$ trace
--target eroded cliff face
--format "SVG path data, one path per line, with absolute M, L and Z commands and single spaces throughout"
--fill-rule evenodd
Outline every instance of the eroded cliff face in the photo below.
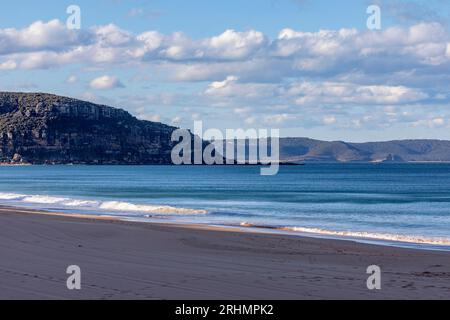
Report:
M 170 164 L 172 147 L 171 134 L 175 128 L 163 124 L 139 120 L 123 110 L 50 94 L 32 93 L 14 93 L 0 92 L 0 163 L 65 164 Z

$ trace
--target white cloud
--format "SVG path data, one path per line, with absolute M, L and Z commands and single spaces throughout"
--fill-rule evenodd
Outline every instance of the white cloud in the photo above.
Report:
M 78 82 L 78 77 L 75 75 L 71 75 L 67 78 L 66 82 L 69 84 L 73 84 Z
M 260 49 L 264 47 L 266 43 L 266 38 L 263 33 L 253 30 L 245 32 L 238 32 L 234 30 L 226 30 L 225 32 L 218 36 L 213 37 L 202 42 L 202 46 L 206 56 L 215 59 L 221 58 L 227 60 L 244 59 L 255 53 Z
M 274 126 L 275 125 L 281 125 L 285 123 L 286 121 L 290 120 L 294 120 L 297 118 L 293 115 L 283 114 L 273 114 L 275 115 L 266 116 L 264 119 L 264 123 L 268 125 Z
M 0 70 L 13 70 L 17 68 L 17 63 L 13 60 L 7 60 L 7 61 L 0 63 Z
M 420 90 L 409 88 L 402 86 L 396 86 L 376 85 L 370 86 L 347 83 L 321 82 L 322 83 L 306 82 L 294 84 L 289 90 L 290 95 L 299 96 L 296 100 L 296 105 L 331 104 L 364 104 L 368 105 L 379 104 L 396 104 L 416 102 L 427 99 L 428 95 Z
M 212 100 L 225 102 L 230 105 L 243 104 L 243 103 L 259 105 L 261 101 L 271 105 L 274 109 L 280 107 L 280 102 L 287 103 L 292 106 L 307 107 L 323 107 L 337 105 L 359 106 L 364 105 L 394 105 L 423 102 L 429 98 L 428 94 L 418 89 L 401 86 L 371 85 L 360 85 L 355 83 L 345 82 L 313 82 L 307 81 L 284 84 L 248 83 L 243 83 L 237 82 L 237 78 L 233 77 L 228 77 L 223 81 L 210 83 L 205 91 L 203 96 Z
M 209 89 L 212 90 L 222 89 L 228 86 L 230 83 L 235 82 L 239 79 L 238 78 L 234 76 L 228 76 L 224 81 L 220 81 L 214 82 L 209 85 Z
M 122 88 L 124 87 L 123 83 L 117 78 L 118 77 L 105 75 L 92 80 L 90 83 L 90 88 L 92 89 L 101 90 L 118 88 Z
M 436 118 L 432 119 L 433 126 L 434 125 L 439 126 L 443 126 L 445 123 L 445 119 L 441 118 Z
M 325 116 L 323 119 L 323 123 L 326 125 L 331 125 L 336 123 L 337 121 L 335 116 Z
M 203 90 L 175 95 L 170 93 L 157 94 L 145 100 L 153 106 L 170 105 L 200 105 L 204 107 L 227 107 L 249 124 L 256 124 L 258 120 L 275 125 L 295 123 L 297 114 L 307 113 L 316 125 L 341 125 L 345 116 L 356 126 L 378 123 L 382 125 L 403 121 L 410 123 L 417 122 L 440 126 L 440 117 L 447 124 L 447 113 L 435 114 L 430 118 L 422 115 L 430 105 L 440 112 L 449 102 L 448 84 L 450 80 L 450 35 L 446 26 L 435 22 L 420 23 L 407 27 L 391 27 L 379 32 L 352 29 L 324 30 L 312 32 L 284 28 L 273 40 L 258 30 L 239 31 L 229 30 L 201 39 L 193 39 L 181 32 L 166 34 L 151 30 L 136 34 L 111 24 L 71 32 L 58 19 L 46 22 L 38 21 L 22 29 L 0 29 L 0 70 L 39 69 L 73 67 L 105 73 L 116 73 L 116 67 L 152 74 L 152 80 L 188 82 L 204 81 L 208 83 Z M 124 87 L 123 83 L 116 77 L 105 75 L 91 81 L 89 87 L 96 90 Z M 367 114 L 367 110 L 393 106 L 390 112 L 380 111 L 375 114 Z M 67 79 L 68 84 L 77 81 L 74 77 Z M 406 105 L 411 110 L 396 110 Z
M 5 60 L 15 60 L 20 68 L 31 69 L 57 67 L 77 63 L 91 65 L 149 64 L 175 73 L 172 77 L 185 81 L 210 80 L 219 76 L 233 75 L 244 81 L 249 78 L 276 81 L 310 73 L 325 74 L 329 77 L 335 75 L 349 74 L 357 70 L 361 74 L 371 74 L 386 71 L 390 73 L 413 70 L 427 72 L 426 68 L 442 66 L 434 70 L 438 76 L 448 72 L 450 61 L 450 37 L 446 27 L 437 23 L 422 23 L 408 27 L 393 27 L 380 32 L 359 31 L 355 29 L 325 30 L 314 32 L 305 32 L 288 29 L 282 30 L 276 39 L 271 39 L 259 31 L 253 30 L 242 32 L 227 30 L 221 34 L 198 40 L 194 40 L 181 32 L 165 35 L 155 31 L 148 31 L 138 34 L 124 30 L 113 24 L 93 27 L 83 31 L 67 30 L 60 20 L 52 20 L 48 22 L 38 21 L 23 29 L 0 29 L 0 56 L 5 56 Z
M 0 29 L 0 55 L 31 52 L 35 51 L 46 50 L 60 52 L 72 46 L 87 45 L 89 44 L 89 39 L 85 33 L 68 30 L 64 24 L 58 20 L 52 20 L 48 22 L 36 21 L 29 26 L 20 30 L 11 28 L 4 29 Z
M 233 76 L 229 76 L 224 80 L 210 83 L 204 93 L 204 96 L 216 100 L 226 100 L 235 103 L 235 100 L 246 101 L 258 101 L 261 99 L 270 97 L 275 95 L 277 90 L 278 86 L 274 84 L 254 83 L 239 83 L 237 77 Z
M 130 32 L 121 29 L 113 24 L 109 24 L 104 26 L 97 26 L 92 28 L 91 30 L 95 36 L 97 45 L 98 43 L 103 47 L 113 47 L 131 45 L 134 40 L 135 40 L 135 36 Z
M 446 123 L 446 119 L 445 119 L 441 117 L 436 117 L 438 118 L 433 118 L 421 120 L 416 121 L 412 123 L 413 128 L 414 127 L 418 127 L 423 126 L 430 128 L 443 127 Z

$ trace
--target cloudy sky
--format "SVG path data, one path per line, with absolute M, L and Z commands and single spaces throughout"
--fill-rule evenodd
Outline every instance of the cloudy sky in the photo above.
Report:
M 70 96 L 123 108 L 140 118 L 191 128 L 195 120 L 203 120 L 206 128 L 280 128 L 282 136 L 302 136 L 330 140 L 367 141 L 413 138 L 431 138 L 450 139 L 450 0 L 351 0 L 343 1 L 321 0 L 164 0 L 107 0 L 37 1 L 16 0 L 0 2 L 0 91 L 38 91 Z M 67 29 L 67 7 L 73 3 L 81 7 L 81 30 Z M 368 30 L 367 25 L 367 6 L 375 4 L 381 8 L 381 30 Z

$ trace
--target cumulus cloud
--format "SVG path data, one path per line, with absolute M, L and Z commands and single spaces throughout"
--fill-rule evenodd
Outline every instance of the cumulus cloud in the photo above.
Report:
M 88 35 L 81 31 L 77 32 L 72 30 L 68 30 L 64 24 L 58 20 L 52 20 L 48 22 L 36 21 L 26 28 L 20 29 L 9 28 L 5 29 L 0 29 L 0 55 L 48 50 L 49 51 L 60 52 L 72 46 L 88 45 L 91 39 Z
M 105 75 L 94 79 L 90 82 L 90 87 L 91 89 L 102 90 L 120 88 L 126 87 L 124 85 L 117 77 Z
M 364 86 L 347 83 L 338 83 L 328 82 L 314 83 L 307 82 L 295 84 L 289 89 L 289 94 L 300 97 L 296 99 L 296 104 L 301 105 L 326 104 L 358 104 L 362 105 L 397 104 L 416 102 L 427 99 L 429 95 L 416 89 L 409 88 L 402 86 L 390 86 L 382 85 Z
M 201 45 L 204 49 L 204 53 L 209 57 L 213 59 L 221 58 L 227 60 L 244 59 L 257 53 L 259 49 L 263 48 L 266 44 L 266 37 L 260 32 L 252 30 L 245 32 L 237 32 L 234 30 L 226 30 L 225 32 L 218 36 L 213 37 L 202 42 Z
M 209 80 L 231 74 L 242 79 L 262 77 L 265 81 L 309 74 L 319 74 L 331 76 L 358 70 L 360 73 L 371 74 L 388 71 L 395 72 L 414 69 L 429 70 L 434 66 L 445 67 L 441 72 L 448 71 L 450 61 L 449 50 L 450 37 L 446 27 L 441 24 L 433 22 L 416 24 L 409 27 L 393 27 L 380 32 L 360 31 L 355 29 L 325 30 L 314 32 L 306 32 L 290 29 L 281 30 L 276 39 L 271 39 L 259 31 L 251 30 L 241 32 L 231 29 L 205 39 L 195 40 L 180 32 L 167 35 L 162 34 L 157 31 L 148 31 L 138 34 L 124 30 L 113 24 L 93 27 L 84 31 L 67 30 L 61 21 L 55 20 L 47 22 L 38 21 L 23 29 L 0 29 L 0 57 L 15 61 L 20 68 L 30 69 L 56 67 L 76 63 L 90 65 L 98 65 L 140 63 L 161 67 L 179 74 L 173 76 L 185 81 Z
M 237 77 L 233 76 L 229 76 L 223 81 L 218 81 L 214 82 L 209 85 L 210 90 L 215 90 L 222 89 L 226 87 L 233 82 L 235 82 L 239 79 Z
M 13 70 L 17 68 L 17 63 L 13 60 L 6 60 L 8 61 L 0 62 L 0 70 Z
M 257 30 L 238 31 L 230 29 L 203 39 L 193 39 L 181 31 L 166 35 L 153 29 L 138 34 L 125 30 L 114 24 L 96 26 L 83 30 L 68 30 L 58 19 L 46 22 L 38 21 L 22 29 L 0 29 L 0 70 L 44 69 L 74 66 L 106 73 L 113 68 L 122 67 L 137 70 L 150 70 L 168 82 L 207 82 L 202 90 L 181 96 L 170 93 L 159 93 L 145 101 L 155 106 L 189 103 L 203 106 L 228 107 L 248 124 L 262 123 L 282 125 L 296 124 L 299 120 L 298 116 L 305 108 L 309 108 L 307 113 L 316 125 L 362 125 L 422 121 L 417 124 L 438 126 L 447 124 L 447 113 L 434 114 L 432 119 L 416 113 L 429 106 L 441 109 L 449 103 L 448 84 L 450 80 L 450 35 L 445 24 L 430 21 L 420 22 L 407 26 L 393 27 L 377 32 L 353 29 L 325 30 L 310 32 L 288 28 L 281 30 L 274 39 Z M 90 89 L 101 90 L 125 87 L 117 77 L 106 75 L 90 81 Z M 383 107 L 409 107 L 412 110 L 384 112 Z M 73 84 L 77 78 L 71 77 L 66 81 Z
M 205 91 L 203 95 L 216 99 L 226 99 L 231 100 L 233 104 L 238 101 L 257 102 L 263 99 L 273 99 L 286 101 L 299 106 L 349 105 L 380 105 L 403 104 L 423 101 L 429 98 L 428 94 L 418 89 L 401 86 L 373 85 L 359 85 L 354 83 L 336 82 L 317 82 L 305 81 L 286 84 L 242 83 L 237 82 L 237 78 L 231 76 L 222 81 L 216 82 L 212 82 Z

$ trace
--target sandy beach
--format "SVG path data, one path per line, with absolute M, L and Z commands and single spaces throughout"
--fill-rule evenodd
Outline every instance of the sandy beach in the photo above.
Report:
M 28 210 L 0 207 L 0 299 L 431 299 L 450 299 L 450 252 L 406 249 L 364 244 L 348 241 L 320 239 L 283 235 L 265 234 L 208 228 L 126 222 L 107 218 L 100 219 L 39 214 Z M 66 288 L 66 268 L 70 265 L 79 265 L 82 271 L 82 290 L 72 292 Z M 369 265 L 379 265 L 382 270 L 382 290 L 369 291 L 366 286 L 366 270 Z

